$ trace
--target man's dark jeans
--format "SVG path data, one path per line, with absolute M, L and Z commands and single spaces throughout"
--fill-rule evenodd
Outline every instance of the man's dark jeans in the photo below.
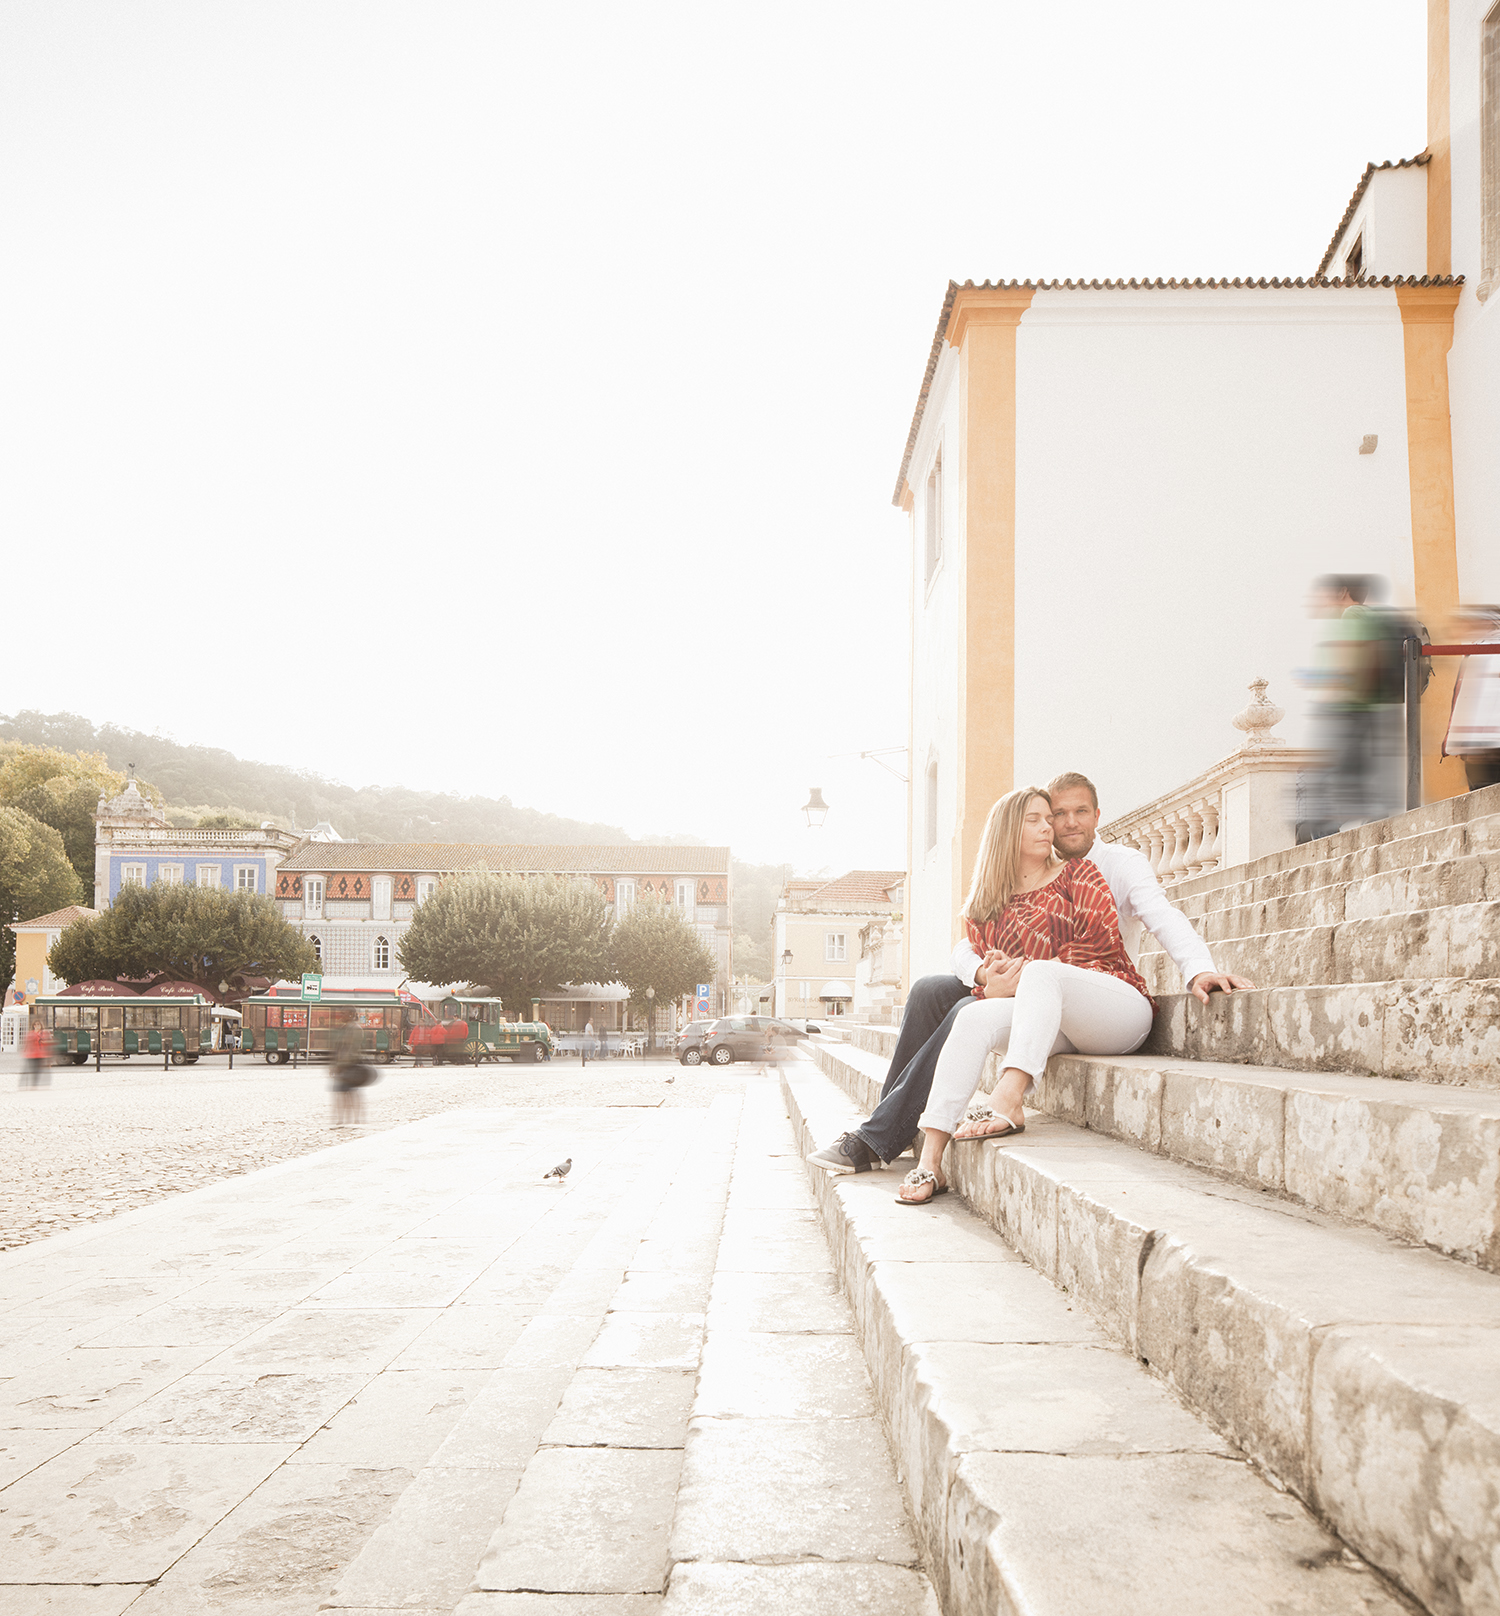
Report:
M 953 974 L 937 974 L 918 979 L 909 994 L 900 1035 L 882 1091 L 882 1099 L 869 1119 L 853 1131 L 882 1161 L 893 1161 L 914 1137 L 931 1088 L 939 1056 L 958 1013 L 971 1001 L 971 991 Z

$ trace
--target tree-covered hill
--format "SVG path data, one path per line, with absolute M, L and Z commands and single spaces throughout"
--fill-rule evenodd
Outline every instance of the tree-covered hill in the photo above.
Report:
M 165 796 L 171 820 L 188 826 L 209 815 L 226 815 L 257 824 L 269 820 L 288 829 L 307 829 L 327 819 L 345 839 L 624 845 L 635 841 L 619 827 L 578 821 L 517 806 L 507 798 L 464 797 L 397 786 L 352 787 L 286 766 L 242 760 L 222 749 L 189 744 L 112 725 L 97 726 L 74 713 L 44 714 L 30 709 L 0 719 L 0 738 L 77 752 L 102 752 L 112 768 L 123 770 L 129 762 Z M 642 839 L 649 843 L 692 844 L 698 838 L 655 836 Z

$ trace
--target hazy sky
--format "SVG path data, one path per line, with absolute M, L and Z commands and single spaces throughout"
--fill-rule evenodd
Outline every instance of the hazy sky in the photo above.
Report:
M 0 13 L 0 496 L 8 567 L 0 709 L 68 710 L 342 778 L 477 793 L 645 833 L 683 832 L 805 869 L 905 863 L 905 787 L 871 763 L 829 756 L 906 741 L 906 519 L 889 501 L 947 279 L 1312 272 L 1366 161 L 1412 154 L 1424 146 L 1425 7 L 1421 0 L 1257 4 L 556 5 L 3 0 Z M 833 807 L 823 831 L 808 833 L 798 810 L 815 783 Z

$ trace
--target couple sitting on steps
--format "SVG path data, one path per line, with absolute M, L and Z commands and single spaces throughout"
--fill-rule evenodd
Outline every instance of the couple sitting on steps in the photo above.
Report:
M 1150 930 L 1169 953 L 1192 993 L 1206 1005 L 1210 992 L 1249 988 L 1250 982 L 1216 972 L 1207 948 L 1188 921 L 1168 902 L 1145 856 L 1132 848 L 1097 841 L 1098 792 L 1083 775 L 1065 772 L 1043 790 L 1022 787 L 994 803 L 984 827 L 963 915 L 966 937 L 953 952 L 953 972 L 920 978 L 909 994 L 898 1042 L 878 1107 L 867 1121 L 809 1159 L 834 1173 L 860 1172 L 896 1159 L 921 1128 L 924 1140 L 919 1165 L 906 1175 L 897 1199 L 914 1206 L 947 1192 L 941 1163 L 948 1142 L 1001 1137 L 1025 1131 L 1023 1100 L 1052 1053 L 1127 1054 L 1140 1047 L 1151 1029 L 1155 1006 L 1134 963 L 1141 929 Z M 1002 1051 L 1006 1066 L 988 1101 L 970 1106 L 989 1054 Z

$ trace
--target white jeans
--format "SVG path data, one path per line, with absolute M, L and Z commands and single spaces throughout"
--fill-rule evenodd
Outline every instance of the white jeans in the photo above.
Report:
M 928 1100 L 918 1126 L 950 1134 L 955 1131 L 981 1079 L 988 1055 L 1003 1052 L 1005 1065 L 1038 1077 L 1051 1054 L 1075 1051 L 1090 1054 L 1126 1054 L 1143 1044 L 1152 1026 L 1152 1006 L 1141 993 L 1117 977 L 1052 960 L 1028 962 L 1021 971 L 1014 997 L 976 1000 L 960 1012 L 940 1054 Z

